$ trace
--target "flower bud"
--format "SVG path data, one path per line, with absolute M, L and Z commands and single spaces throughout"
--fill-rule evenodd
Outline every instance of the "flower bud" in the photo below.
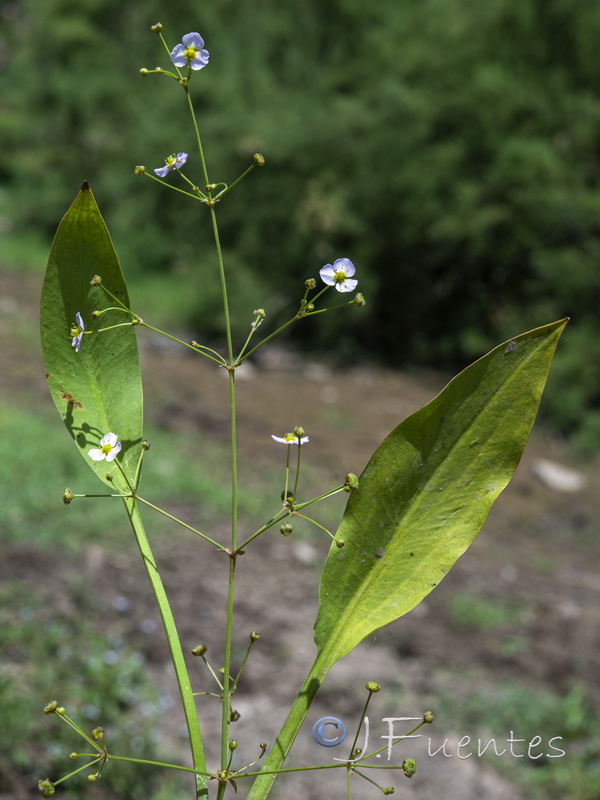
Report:
M 428 711 L 424 713 L 423 717 L 423 721 L 426 723 L 432 723 L 434 720 L 434 716 L 432 712 Z
M 381 687 L 378 683 L 372 681 L 368 681 L 365 686 L 368 691 L 372 693 L 376 693 L 379 692 Z
M 305 436 L 305 429 L 300 426 L 296 426 L 298 427 L 295 427 L 293 432 L 295 436 L 299 439 Z
M 410 758 L 406 758 L 402 763 L 401 768 L 405 776 L 409 778 L 412 778 L 416 772 L 417 768 L 416 760 Z
M 345 481 L 344 490 L 348 492 L 354 491 L 359 488 L 359 480 L 354 473 L 347 473 L 345 477 Z
M 114 481 L 113 480 L 113 478 L 112 473 L 108 473 L 105 475 L 105 479 L 110 482 Z
M 235 722 L 239 720 L 241 716 L 240 712 L 234 709 L 231 709 L 230 714 L 230 722 Z
M 259 745 L 260 748 L 263 752 L 263 754 L 266 750 L 268 746 L 268 743 L 264 741 L 261 741 Z
M 63 503 L 66 505 L 70 504 L 74 498 L 74 494 L 73 493 L 69 488 L 65 488 L 63 491 L 62 496 Z
M 98 286 L 102 284 L 102 280 L 101 276 L 98 275 L 94 275 L 90 281 L 90 285 L 94 286 Z
M 63 716 L 66 714 L 66 711 L 64 707 L 60 706 L 59 705 L 56 709 L 56 714 Z
M 204 655 L 207 651 L 208 649 L 206 645 L 201 644 L 192 649 L 191 653 L 193 656 L 200 657 Z
M 249 636 L 249 637 L 252 642 L 259 641 L 261 637 L 262 636 L 258 633 L 254 631 L 252 631 Z
M 316 288 L 317 284 L 315 279 L 311 278 L 305 281 L 305 288 L 309 290 L 312 290 Z
M 102 312 L 99 310 L 95 310 L 91 313 L 91 317 L 94 319 L 98 319 L 100 317 Z
M 159 22 L 156 23 L 151 26 L 151 31 L 156 34 L 159 34 L 162 30 L 163 25 Z
M 261 167 L 265 165 L 266 160 L 264 156 L 263 155 L 259 153 L 255 153 L 253 156 L 253 160 L 256 165 Z
M 256 320 L 262 320 L 266 315 L 264 309 L 260 308 L 253 311 L 253 315 L 258 319 Z
M 145 440 L 141 442 L 142 449 L 146 451 L 150 449 L 151 445 L 150 444 L 147 440 Z
M 95 782 L 98 778 L 99 777 L 98 773 L 94 773 L 96 774 L 91 774 L 87 776 L 87 780 L 90 782 Z
M 79 754 L 75 752 L 71 752 L 73 753 L 70 753 L 69 758 L 72 760 L 76 760 L 79 756 Z
M 44 707 L 43 712 L 46 714 L 50 714 L 55 712 L 58 707 L 58 702 L 54 700 L 50 702 Z
M 362 307 L 366 305 L 366 301 L 363 294 L 361 293 L 357 293 L 357 294 L 354 298 L 354 303 L 360 307 Z
M 43 797 L 48 798 L 54 796 L 55 792 L 54 784 L 48 779 L 44 779 L 38 781 L 38 788 L 40 792 Z
M 91 735 L 96 741 L 100 741 L 104 739 L 104 730 L 102 727 L 98 727 L 93 730 Z
M 285 523 L 280 526 L 279 530 L 282 535 L 287 537 L 291 534 L 293 530 L 292 526 L 289 523 Z
M 233 750 L 237 749 L 238 744 L 236 740 L 230 740 L 229 743 L 229 750 L 231 751 L 235 751 Z
M 136 165 L 134 168 L 134 174 L 137 175 L 141 175 L 145 174 L 145 166 L 143 165 Z
M 335 542 L 336 542 L 336 546 L 341 549 L 342 548 L 345 546 L 345 541 L 341 539 L 336 539 Z
M 308 303 L 305 310 L 306 312 L 310 312 L 314 311 L 315 307 L 313 303 Z
M 390 795 L 394 793 L 394 787 L 390 786 L 389 786 L 382 789 L 382 793 L 385 795 Z
M 131 323 L 133 325 L 138 325 L 143 323 L 143 321 L 141 317 L 137 316 L 132 318 Z
M 145 77 L 149 74 L 149 70 L 146 68 L 142 68 L 139 70 L 140 76 Z

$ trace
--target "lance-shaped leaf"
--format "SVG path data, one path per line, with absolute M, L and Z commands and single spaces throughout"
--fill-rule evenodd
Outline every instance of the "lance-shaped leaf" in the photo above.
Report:
M 101 276 L 104 285 L 128 308 L 129 302 L 123 275 L 107 229 L 88 184 L 84 183 L 81 190 L 60 224 L 53 243 L 42 291 L 41 306 L 41 333 L 44 362 L 51 395 L 68 430 L 87 463 L 103 481 L 110 466 L 105 461 L 93 462 L 87 455 L 89 448 L 97 448 L 101 437 L 108 432 L 116 433 L 123 446 L 118 460 L 128 477 L 134 477 L 142 440 L 142 388 L 135 331 L 131 324 L 98 333 L 97 329 L 130 322 L 131 316 L 122 311 L 108 311 L 96 320 L 90 316 L 94 310 L 115 306 L 100 287 L 91 285 L 90 280 L 96 275 Z M 79 352 L 71 345 L 71 330 L 79 311 L 87 329 L 95 332 L 83 335 Z
M 439 583 L 477 535 L 495 499 L 506 486 L 520 460 L 532 426 L 555 348 L 567 320 L 562 320 L 522 335 L 496 348 L 459 374 L 435 399 L 400 424 L 380 445 L 361 476 L 359 489 L 351 494 L 337 536 L 346 543 L 342 550 L 332 544 L 321 578 L 319 611 L 315 626 L 315 638 L 320 654 L 329 667 L 377 629 L 410 611 Z

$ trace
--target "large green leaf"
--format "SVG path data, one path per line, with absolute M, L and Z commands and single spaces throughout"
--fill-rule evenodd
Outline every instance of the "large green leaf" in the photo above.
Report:
M 118 327 L 112 330 L 84 335 L 79 353 L 72 347 L 70 333 L 77 312 L 81 313 L 86 329 L 91 331 L 129 321 L 129 316 L 119 311 L 109 311 L 95 321 L 90 312 L 114 305 L 100 287 L 89 285 L 93 275 L 101 275 L 104 285 L 129 308 L 129 302 L 123 275 L 108 232 L 89 186 L 86 182 L 58 227 L 50 255 L 41 297 L 41 332 L 43 356 L 50 392 L 64 422 L 86 462 L 104 482 L 108 468 L 106 461 L 94 462 L 86 455 L 89 449 L 97 446 L 101 437 L 108 432 L 116 433 L 123 446 L 118 459 L 128 477 L 134 476 L 142 441 L 142 393 L 136 337 L 133 326 Z
M 521 457 L 532 426 L 555 348 L 567 320 L 562 320 L 505 342 L 459 374 L 435 399 L 400 424 L 380 445 L 361 476 L 359 489 L 351 495 L 337 536 L 346 542 L 342 550 L 332 544 L 321 578 L 319 612 L 315 625 L 315 642 L 329 667 L 375 630 L 411 610 L 439 583 L 477 535 L 494 501 L 509 481 Z

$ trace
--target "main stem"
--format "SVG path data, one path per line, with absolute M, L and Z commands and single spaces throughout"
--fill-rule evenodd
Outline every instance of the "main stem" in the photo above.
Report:
M 230 694 L 231 651 L 236 559 L 235 551 L 237 546 L 237 446 L 235 388 L 235 375 L 230 314 L 229 309 L 227 288 L 220 239 L 215 211 L 205 159 L 198 126 L 189 92 L 186 87 L 186 95 L 195 133 L 205 181 L 216 252 L 223 303 L 224 317 L 227 346 L 227 365 L 229 376 L 229 391 L 231 450 L 231 541 L 224 662 L 221 738 L 221 770 L 226 770 L 229 760 Z M 216 799 L 221 800 L 227 784 L 220 781 Z
M 162 620 L 176 676 L 187 727 L 192 756 L 193 768 L 205 774 L 206 768 L 200 726 L 181 644 L 166 593 L 134 499 L 126 498 L 124 502 L 146 570 Z M 204 800 L 209 796 L 205 776 L 196 774 L 195 779 L 195 800 Z

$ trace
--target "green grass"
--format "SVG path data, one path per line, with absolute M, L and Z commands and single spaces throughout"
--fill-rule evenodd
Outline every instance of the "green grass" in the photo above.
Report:
M 521 620 L 525 611 L 523 607 L 511 600 L 502 600 L 496 599 L 492 600 L 469 593 L 457 593 L 451 597 L 450 601 L 452 614 L 457 623 L 463 626 L 477 628 L 484 630 L 492 630 L 515 624 Z
M 77 494 L 104 493 L 104 488 L 84 463 L 49 402 L 47 411 L 32 412 L 0 402 L 0 501 L 3 512 L 2 538 L 9 542 L 34 542 L 40 547 L 74 552 L 96 541 L 110 549 L 130 533 L 121 501 L 117 498 L 96 499 L 77 498 L 67 507 L 61 501 L 62 490 L 67 487 Z M 151 428 L 146 433 L 152 448 L 145 455 L 140 495 L 153 502 L 211 536 L 213 528 L 227 524 L 230 511 L 229 447 L 199 434 L 197 438 Z M 243 461 L 240 465 L 242 480 L 238 495 L 240 521 L 249 531 L 258 527 L 277 510 L 278 501 L 272 487 L 281 484 L 283 465 L 275 464 L 272 469 L 256 470 L 251 462 Z M 345 493 L 306 511 L 334 531 L 347 497 Z M 324 490 L 323 476 L 318 469 L 306 464 L 303 498 Z M 149 528 L 158 534 L 172 530 L 172 523 L 154 512 L 142 509 Z M 319 541 L 325 534 L 299 519 L 294 526 L 300 535 Z M 273 502 L 265 502 L 265 496 L 275 498 Z
M 153 685 L 141 654 L 132 650 L 127 641 L 117 634 L 101 635 L 94 632 L 94 617 L 99 617 L 99 605 L 86 586 L 55 586 L 63 601 L 57 603 L 49 596 L 48 581 L 43 589 L 14 579 L 5 583 L 0 593 L 0 646 L 3 656 L 0 672 L 0 700 L 3 724 L 0 728 L 0 762 L 8 763 L 31 783 L 32 791 L 41 777 L 56 780 L 90 760 L 83 758 L 73 761 L 68 758 L 71 752 L 90 753 L 90 745 L 57 716 L 43 714 L 43 707 L 53 699 L 65 704 L 67 713 L 88 735 L 98 726 L 104 727 L 106 747 L 115 755 L 160 760 L 157 732 L 165 711 L 164 700 Z M 120 797 L 129 800 L 159 800 L 167 788 L 173 800 L 187 795 L 178 793 L 182 786 L 181 776 L 151 767 L 114 762 L 106 767 L 93 793 L 100 798 Z M 68 799 L 80 798 L 88 788 L 87 771 L 60 786 L 60 795 Z
M 574 685 L 567 693 L 558 695 L 546 689 L 536 689 L 524 684 L 514 683 L 497 683 L 487 686 L 478 685 L 470 676 L 462 676 L 453 681 L 453 692 L 441 694 L 436 705 L 436 721 L 447 730 L 449 726 L 461 736 L 466 732 L 474 741 L 480 736 L 484 744 L 494 737 L 499 751 L 506 746 L 506 739 L 513 730 L 515 738 L 526 739 L 525 744 L 515 745 L 515 752 L 526 752 L 527 743 L 537 736 L 541 737 L 541 744 L 532 750 L 534 754 L 544 751 L 542 758 L 536 760 L 512 757 L 509 752 L 502 758 L 487 754 L 482 757 L 522 787 L 527 800 L 595 800 L 600 794 L 600 720 L 594 710 L 594 702 L 581 684 Z M 558 754 L 548 747 L 549 739 L 562 736 L 562 741 L 555 741 L 553 746 L 562 748 L 566 753 L 564 757 L 546 758 L 547 753 Z

